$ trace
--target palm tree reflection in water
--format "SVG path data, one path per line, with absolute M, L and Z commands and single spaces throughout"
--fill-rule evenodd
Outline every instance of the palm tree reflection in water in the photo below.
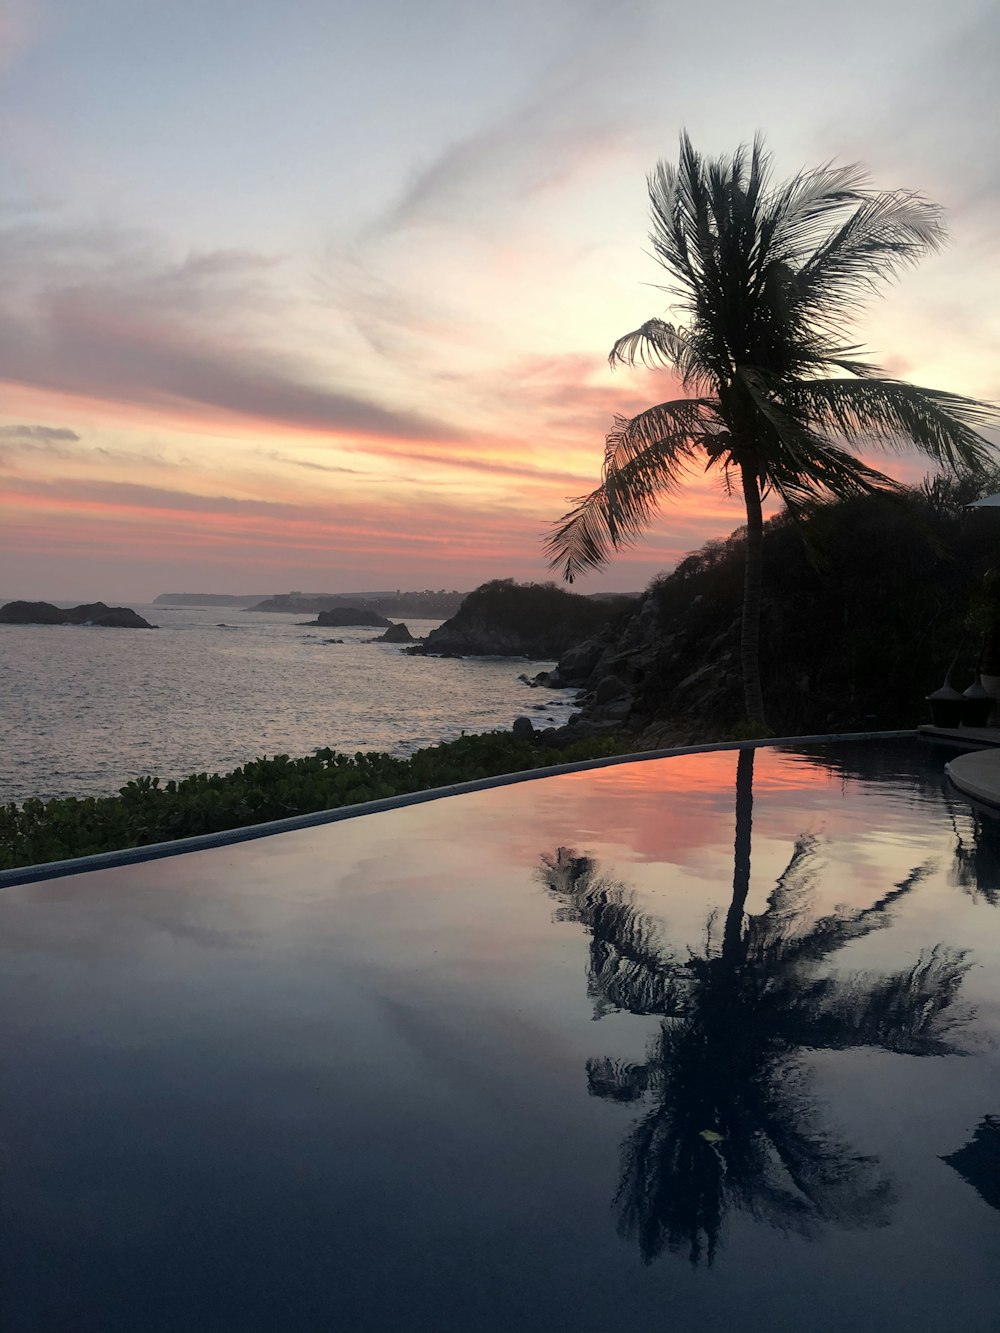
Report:
M 963 953 L 938 946 L 921 954 L 910 968 L 894 974 L 817 975 L 815 967 L 849 942 L 890 924 L 892 909 L 929 871 L 922 865 L 873 905 L 807 921 L 809 901 L 822 866 L 817 838 L 801 837 L 763 912 L 747 917 L 752 809 L 753 749 L 738 753 L 735 864 L 732 898 L 720 937 L 714 916 L 708 920 L 704 949 L 681 960 L 663 941 L 655 920 L 641 910 L 627 886 L 601 875 L 596 861 L 565 848 L 542 858 L 542 878 L 561 905 L 556 919 L 581 923 L 591 934 L 588 985 L 597 1017 L 615 1009 L 662 1020 L 641 1065 L 606 1058 L 587 1061 L 588 1090 L 593 1096 L 648 1106 L 623 1142 L 616 1207 L 621 1235 L 635 1238 L 646 1263 L 667 1250 L 712 1263 L 728 1211 L 735 1209 L 781 1230 L 814 1237 L 825 1224 L 854 1228 L 888 1224 L 893 1186 L 875 1158 L 857 1154 L 823 1128 L 801 1051 L 870 1047 L 918 1056 L 947 1054 L 950 1032 L 964 1017 L 954 1003 L 968 966 Z
M 948 803 L 955 837 L 954 860 L 952 868 L 952 880 L 975 901 L 982 901 L 994 907 L 1000 906 L 1000 825 L 995 815 L 986 813 L 964 803 L 959 808 L 949 799 Z

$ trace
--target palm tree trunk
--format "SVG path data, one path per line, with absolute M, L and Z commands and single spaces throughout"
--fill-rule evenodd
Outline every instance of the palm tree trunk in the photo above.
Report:
M 763 536 L 763 522 L 759 484 L 756 472 L 744 463 L 741 472 L 747 519 L 744 590 L 741 633 L 741 655 L 747 720 L 749 724 L 762 730 L 766 727 L 761 684 L 759 656 L 759 631 L 761 608 Z

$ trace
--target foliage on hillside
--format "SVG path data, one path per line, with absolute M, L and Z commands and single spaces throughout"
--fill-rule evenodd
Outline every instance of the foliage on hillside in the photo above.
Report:
M 178 782 L 146 777 L 127 783 L 118 795 L 103 798 L 35 800 L 0 807 L 0 869 L 36 864 L 221 831 L 507 773 L 618 753 L 622 748 L 615 739 L 606 737 L 557 751 L 514 738 L 508 733 L 496 732 L 462 737 L 453 742 L 424 749 L 404 759 L 377 752 L 350 756 L 327 749 L 297 760 L 284 755 L 256 760 L 226 774 L 194 774 Z
M 1000 510 L 969 511 L 963 506 L 983 490 L 982 483 L 938 480 L 895 497 L 870 496 L 818 507 L 799 525 L 783 514 L 767 523 L 764 545 L 766 579 L 760 652 L 771 728 L 777 734 L 873 727 L 909 727 L 924 719 L 926 695 L 939 685 L 958 651 L 958 689 L 972 681 L 983 637 L 974 620 L 986 570 L 1000 563 Z M 656 665 L 643 680 L 640 715 L 646 719 L 682 718 L 702 735 L 731 728 L 740 712 L 741 694 L 737 647 L 743 579 L 743 529 L 726 540 L 709 542 L 651 585 L 648 596 L 656 608 Z
M 571 625 L 581 637 L 605 621 L 608 615 L 607 602 L 570 592 L 553 582 L 537 583 L 519 583 L 512 579 L 497 579 L 484 584 L 468 595 L 453 620 L 457 624 L 479 617 L 504 629 L 518 629 L 532 635 L 540 634 L 555 621 Z

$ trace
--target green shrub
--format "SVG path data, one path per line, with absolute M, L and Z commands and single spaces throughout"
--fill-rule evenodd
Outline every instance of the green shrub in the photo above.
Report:
M 381 752 L 347 755 L 328 749 L 294 760 L 285 755 L 257 759 L 226 774 L 193 774 L 181 780 L 162 783 L 156 776 L 129 781 L 115 797 L 41 799 L 0 806 L 0 869 L 8 869 L 222 831 L 498 775 L 621 753 L 624 743 L 610 737 L 580 742 L 565 750 L 548 749 L 503 732 L 464 736 L 455 741 L 421 750 L 404 760 Z

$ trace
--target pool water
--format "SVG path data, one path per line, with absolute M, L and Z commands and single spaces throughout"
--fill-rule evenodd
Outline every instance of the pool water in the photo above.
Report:
M 908 1333 L 997 1333 L 1000 1321 L 1000 825 L 946 786 L 943 751 L 906 741 L 686 755 L 531 781 L 190 855 L 6 889 L 0 895 L 0 1327 L 7 1333 L 493 1332 L 907 1329 Z

